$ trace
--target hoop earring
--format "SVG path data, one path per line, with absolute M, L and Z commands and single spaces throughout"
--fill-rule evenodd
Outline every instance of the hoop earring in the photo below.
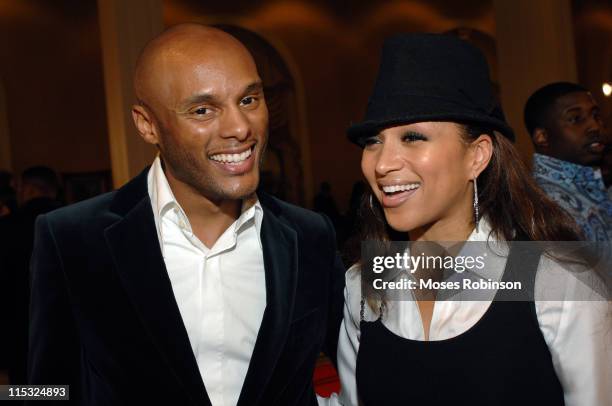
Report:
M 476 176 L 473 180 L 474 186 L 474 196 L 473 200 L 474 218 L 476 230 L 476 232 L 479 232 L 479 211 L 478 192 L 477 183 L 477 179 Z
M 383 222 L 383 221 L 380 217 L 379 213 L 375 210 L 373 202 L 372 194 L 370 194 L 369 197 L 369 207 L 372 212 L 377 220 L 381 222 Z

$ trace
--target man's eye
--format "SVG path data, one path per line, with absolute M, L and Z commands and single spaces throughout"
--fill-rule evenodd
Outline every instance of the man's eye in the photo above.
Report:
M 583 121 L 583 117 L 579 115 L 569 116 L 568 120 L 570 123 L 575 124 L 579 123 Z
M 205 115 L 209 113 L 210 109 L 204 107 L 200 107 L 193 111 L 194 114 L 199 115 Z
M 240 103 L 241 105 L 246 106 L 254 104 L 256 102 L 256 98 L 252 96 L 248 96 L 248 97 L 243 98 Z

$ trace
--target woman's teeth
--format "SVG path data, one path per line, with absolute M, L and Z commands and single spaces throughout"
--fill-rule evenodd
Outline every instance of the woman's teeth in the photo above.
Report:
M 252 149 L 249 149 L 239 154 L 220 154 L 213 155 L 209 158 L 218 162 L 227 163 L 239 163 L 249 158 L 252 153 Z
M 419 183 L 413 183 L 409 184 L 399 185 L 387 186 L 383 186 L 383 191 L 388 194 L 393 193 L 417 189 L 420 185 Z

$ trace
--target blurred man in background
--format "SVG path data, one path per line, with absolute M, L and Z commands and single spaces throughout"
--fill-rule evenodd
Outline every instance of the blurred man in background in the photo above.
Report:
M 605 186 L 607 187 L 609 198 L 612 199 L 612 141 L 607 144 L 605 149 L 601 167 L 602 176 Z
M 0 173 L 0 218 L 7 216 L 11 213 L 15 211 L 16 207 L 16 193 L 13 186 L 12 174 L 10 172 L 2 170 Z
M 600 167 L 604 156 L 605 142 L 603 131 L 603 124 L 598 105 L 587 89 L 577 84 L 566 82 L 555 82 L 547 85 L 539 89 L 529 97 L 524 110 L 525 123 L 535 147 L 534 162 L 534 175 L 538 183 L 550 197 L 571 214 L 581 228 L 586 239 L 594 241 L 612 241 L 612 203 L 603 182 Z
M 14 212 L 16 208 L 16 193 L 12 185 L 12 173 L 2 170 L 0 173 L 0 323 L 4 326 L 9 326 L 9 319 L 8 284 L 8 279 L 7 264 L 9 252 L 7 248 L 8 233 L 6 231 L 9 222 L 10 214 Z M 6 334 L 0 334 L 0 382 L 7 382 L 8 356 L 9 352 Z
M 35 166 L 23 171 L 17 183 L 17 197 L 18 207 L 15 211 L 5 218 L 0 230 L 2 251 L 2 274 L 6 282 L 4 295 L 7 305 L 6 312 L 7 349 L 9 380 L 11 384 L 26 384 L 27 349 L 28 341 L 29 279 L 29 265 L 33 247 L 35 219 L 40 215 L 51 211 L 61 206 L 58 196 L 60 188 L 58 177 L 53 169 L 43 166 Z

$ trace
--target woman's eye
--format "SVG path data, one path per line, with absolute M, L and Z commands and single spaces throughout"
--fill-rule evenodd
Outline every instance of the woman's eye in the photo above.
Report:
M 403 141 L 411 142 L 418 141 L 425 141 L 428 139 L 423 135 L 418 133 L 414 133 L 410 132 L 410 133 L 405 134 L 403 138 Z
M 369 137 L 364 140 L 363 143 L 364 146 L 369 146 L 375 144 L 380 143 L 380 139 L 377 137 Z

